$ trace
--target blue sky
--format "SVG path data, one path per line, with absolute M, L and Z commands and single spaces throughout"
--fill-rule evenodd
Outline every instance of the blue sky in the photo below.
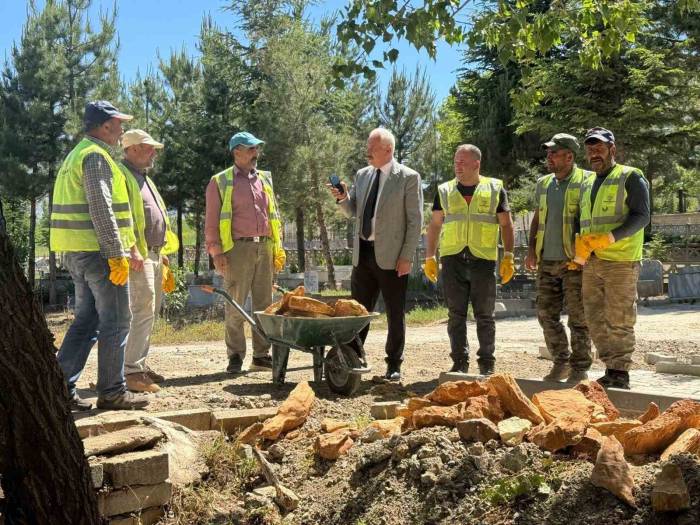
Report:
M 203 15 L 209 13 L 220 26 L 233 29 L 235 21 L 231 12 L 221 9 L 226 4 L 225 0 L 118 0 L 117 28 L 121 44 L 119 57 L 120 71 L 125 80 L 130 80 L 139 68 L 143 74 L 151 64 L 155 69 L 157 53 L 167 56 L 171 49 L 180 49 L 183 45 L 192 55 L 196 53 L 195 44 Z M 429 58 L 425 52 L 418 52 L 404 41 L 394 45 L 401 51 L 397 65 L 412 73 L 418 63 L 426 69 L 438 101 L 442 100 L 448 93 L 456 78 L 456 70 L 460 64 L 460 51 L 443 43 L 439 45 L 436 62 Z M 26 14 L 26 0 L 0 0 L 0 19 L 3 27 L 0 33 L 0 58 L 4 61 L 10 54 L 12 42 L 19 39 Z M 310 12 L 315 20 L 326 14 L 340 9 L 346 4 L 345 0 L 330 0 L 313 7 Z M 93 0 L 93 13 L 97 13 L 100 8 L 111 10 L 114 0 Z M 385 85 L 391 71 L 379 71 L 380 82 Z

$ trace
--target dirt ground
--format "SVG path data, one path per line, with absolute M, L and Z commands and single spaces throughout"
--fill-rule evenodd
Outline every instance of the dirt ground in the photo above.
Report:
M 386 330 L 371 331 L 366 346 L 373 373 L 368 375 L 353 398 L 335 396 L 325 384 L 312 385 L 317 396 L 312 412 L 297 439 L 281 441 L 274 459 L 279 477 L 303 499 L 300 508 L 282 519 L 276 513 L 275 507 L 242 492 L 240 498 L 217 503 L 216 517 L 200 523 L 266 523 L 375 525 L 474 523 L 560 524 L 595 523 L 614 524 L 697 523 L 700 519 L 700 463 L 689 456 L 680 456 L 691 494 L 692 509 L 672 516 L 656 515 L 648 505 L 657 464 L 650 458 L 640 458 L 633 468 L 638 508 L 627 507 L 608 492 L 588 484 L 592 463 L 546 453 L 529 444 L 520 446 L 521 466 L 514 470 L 505 466 L 515 449 L 492 446 L 476 450 L 460 441 L 455 429 L 437 427 L 409 433 L 411 456 L 372 463 L 372 456 L 387 457 L 383 447 L 393 450 L 400 448 L 389 440 L 354 446 L 346 456 L 333 463 L 315 457 L 312 446 L 324 417 L 367 423 L 372 402 L 403 399 L 414 394 L 422 395 L 436 387 L 439 373 L 450 368 L 449 345 L 444 321 L 431 326 L 408 328 L 402 385 L 373 383 L 371 375 L 384 373 L 383 350 Z M 270 373 L 256 372 L 233 378 L 224 372 L 227 363 L 224 342 L 153 347 L 149 359 L 151 367 L 168 378 L 161 392 L 151 396 L 149 411 L 202 407 L 219 408 L 248 408 L 279 405 L 298 381 L 312 380 L 312 370 L 288 371 L 286 384 L 278 388 L 270 383 Z M 700 305 L 668 305 L 656 307 L 640 307 L 636 331 L 638 342 L 633 364 L 637 368 L 650 368 L 643 362 L 646 351 L 658 351 L 683 356 L 700 353 Z M 497 372 L 507 372 L 519 377 L 542 377 L 552 364 L 539 358 L 538 346 L 545 344 L 536 318 L 497 320 Z M 79 384 L 83 395 L 90 395 L 89 383 L 95 381 L 96 354 L 94 350 Z M 311 355 L 292 351 L 289 368 L 311 365 Z M 470 322 L 469 337 L 474 352 L 477 346 L 474 327 Z M 249 481 L 248 488 L 264 484 L 261 477 Z M 181 523 L 172 514 L 167 524 Z M 436 475 L 425 475 L 431 468 Z

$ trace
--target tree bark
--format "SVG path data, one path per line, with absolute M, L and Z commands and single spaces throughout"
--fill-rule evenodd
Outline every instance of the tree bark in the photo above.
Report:
M 178 202 L 177 211 L 177 225 L 179 245 L 178 252 L 178 267 L 182 269 L 184 266 L 184 254 L 183 231 L 183 214 L 182 205 Z
M 302 207 L 296 207 L 296 238 L 298 258 L 298 272 L 304 272 L 306 268 L 305 251 L 304 219 L 304 211 Z
M 84 450 L 70 412 L 68 393 L 62 373 L 56 361 L 52 335 L 29 285 L 17 262 L 7 236 L 0 232 L 0 302 L 4 310 L 0 318 L 0 404 L 0 443 L 4 442 L 4 447 L 0 448 L 0 481 L 6 500 L 5 525 L 24 524 L 92 525 L 101 523 L 95 493 L 92 487 L 89 467 L 84 455 Z
M 27 266 L 27 276 L 30 288 L 33 292 L 35 288 L 35 251 L 36 217 L 36 198 L 30 198 L 30 210 L 29 233 L 28 259 Z
M 321 241 L 328 274 L 328 284 L 331 290 L 336 290 L 336 282 L 335 278 L 334 267 L 327 228 L 325 224 L 325 218 L 323 208 L 323 204 L 320 198 L 315 200 L 316 213 L 319 226 Z

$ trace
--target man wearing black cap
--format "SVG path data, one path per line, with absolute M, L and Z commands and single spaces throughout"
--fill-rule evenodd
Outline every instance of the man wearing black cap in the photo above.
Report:
M 586 132 L 585 145 L 586 157 L 597 176 L 585 182 L 581 203 L 581 235 L 576 244 L 576 261 L 584 263 L 582 291 L 586 319 L 591 337 L 606 367 L 605 375 L 597 380 L 602 386 L 629 389 L 629 371 L 635 344 L 634 325 L 636 321 L 637 284 L 644 237 L 644 228 L 650 221 L 650 208 L 648 183 L 639 169 L 615 163 L 616 148 L 614 134 L 605 128 L 595 127 Z
M 578 141 L 571 134 L 559 133 L 543 145 L 547 151 L 547 166 L 553 172 L 538 179 L 536 190 L 537 206 L 531 223 L 528 255 L 525 262 L 528 269 L 537 270 L 537 310 L 539 323 L 542 327 L 546 344 L 554 362 L 553 366 L 545 380 L 576 383 L 587 379 L 587 371 L 592 363 L 590 338 L 586 324 L 581 294 L 582 284 L 581 267 L 571 262 L 575 256 L 575 236 L 579 231 L 579 224 L 581 189 L 584 181 L 594 176 L 592 172 L 583 170 L 575 165 L 575 153 L 579 151 Z M 568 316 L 568 325 L 571 332 L 571 351 L 560 315 L 565 305 Z
M 77 395 L 76 385 L 94 342 L 98 341 L 98 356 L 97 407 L 103 409 L 132 409 L 145 407 L 149 401 L 126 390 L 124 374 L 124 355 L 131 318 L 128 283 L 130 257 L 134 268 L 142 268 L 143 260 L 136 247 L 126 179 L 115 160 L 115 149 L 123 132 L 121 123 L 134 117 L 120 112 L 108 101 L 96 101 L 86 105 L 84 120 L 86 135 L 67 156 L 59 170 L 54 188 L 51 216 L 50 244 L 53 251 L 65 253 L 64 262 L 71 274 L 75 287 L 75 317 L 58 352 L 58 361 L 67 380 L 73 410 L 89 410 L 92 406 Z

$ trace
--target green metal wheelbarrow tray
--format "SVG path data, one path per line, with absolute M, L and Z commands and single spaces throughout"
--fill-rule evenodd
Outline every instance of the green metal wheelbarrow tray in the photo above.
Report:
M 221 296 L 238 311 L 251 326 L 254 331 L 272 345 L 272 379 L 275 384 L 283 384 L 287 370 L 289 351 L 293 349 L 311 353 L 313 357 L 313 367 L 302 367 L 288 370 L 292 371 L 312 368 L 314 373 L 314 382 L 320 383 L 324 378 L 332 391 L 344 395 L 352 395 L 360 385 L 362 374 L 371 372 L 371 368 L 367 363 L 365 352 L 359 333 L 363 329 L 374 319 L 380 316 L 377 312 L 364 316 L 319 318 L 303 317 L 291 317 L 255 312 L 256 322 L 225 290 L 202 284 L 201 290 L 208 293 L 215 293 Z

